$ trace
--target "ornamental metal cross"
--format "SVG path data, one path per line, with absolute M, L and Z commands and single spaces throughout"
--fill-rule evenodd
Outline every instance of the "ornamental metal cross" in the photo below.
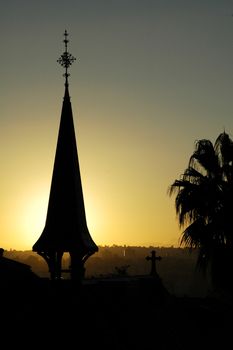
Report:
M 69 34 L 68 34 L 66 30 L 65 31 L 64 35 L 65 39 L 63 41 L 65 44 L 65 50 L 58 60 L 57 61 L 61 66 L 65 68 L 65 72 L 63 75 L 65 78 L 65 86 L 68 86 L 68 77 L 71 75 L 68 73 L 68 69 L 76 59 L 75 57 L 70 54 L 67 50 L 67 45 L 69 41 L 67 38 Z
M 156 264 L 156 260 L 160 260 L 159 261 L 162 259 L 159 255 L 157 258 L 155 250 L 152 250 L 151 252 L 151 256 L 147 256 L 146 259 L 147 261 L 151 260 L 151 270 L 150 275 L 156 277 L 157 275 Z

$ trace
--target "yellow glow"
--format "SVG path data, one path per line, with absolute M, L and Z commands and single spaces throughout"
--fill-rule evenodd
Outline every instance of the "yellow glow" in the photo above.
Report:
M 116 244 L 120 245 L 124 244 L 129 245 L 177 245 L 179 237 L 173 202 L 167 195 L 164 187 L 161 195 L 161 189 L 157 189 L 151 181 L 145 181 L 139 186 L 140 178 L 136 184 L 136 177 L 132 181 L 129 174 L 126 169 L 124 173 L 124 178 L 116 180 L 116 175 L 112 173 L 112 177 L 107 179 L 103 176 L 95 179 L 83 172 L 83 182 L 84 198 L 87 222 L 90 234 L 97 245 L 109 245 Z M 0 245 L 5 249 L 32 249 L 32 247 L 41 234 L 45 224 L 50 187 L 50 181 L 52 170 L 47 171 L 46 181 L 41 179 L 43 175 L 39 174 L 39 179 L 33 174 L 32 179 L 24 176 L 18 183 L 18 186 L 11 185 L 7 187 L 2 191 L 1 212 L 1 241 Z M 168 179 L 164 179 L 166 184 L 172 181 Z
M 113 163 L 107 165 L 109 173 L 106 177 L 105 162 L 93 160 L 93 153 L 83 153 L 81 148 L 80 159 L 84 198 L 87 222 L 90 234 L 97 245 L 110 245 L 114 244 L 121 245 L 177 245 L 179 237 L 178 227 L 176 219 L 173 200 L 167 196 L 166 191 L 168 185 L 172 180 L 168 177 L 162 176 L 162 170 L 154 169 L 142 159 L 141 163 L 145 168 L 151 169 L 143 173 L 142 179 L 141 168 L 132 158 L 130 167 L 127 166 L 128 159 L 125 160 L 123 156 L 116 156 Z M 5 249 L 26 249 L 30 250 L 41 234 L 45 224 L 51 181 L 55 145 L 52 146 L 48 158 L 44 148 L 40 154 L 40 162 L 34 162 L 33 157 L 29 157 L 30 151 L 25 148 L 25 159 L 21 163 L 15 159 L 12 163 L 6 162 L 5 173 L 2 184 L 0 207 L 1 230 L 0 245 Z M 156 174 L 162 181 L 150 177 L 150 172 Z M 29 164 L 28 171 L 24 171 L 23 164 Z M 17 173 L 17 181 L 14 180 Z M 88 157 L 90 161 L 86 163 Z
M 19 224 L 21 228 L 25 242 L 25 244 L 30 245 L 31 248 L 41 234 L 45 224 L 47 209 L 48 194 L 39 190 L 38 193 L 33 193 L 33 197 L 29 195 L 26 199 L 25 197 L 24 205 L 21 209 L 21 215 L 19 219 Z

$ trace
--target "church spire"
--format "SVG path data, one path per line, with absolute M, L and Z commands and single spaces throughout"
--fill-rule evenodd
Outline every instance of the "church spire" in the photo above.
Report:
M 68 70 L 69 68 L 76 59 L 73 55 L 68 52 L 68 44 L 69 40 L 67 38 L 69 34 L 68 35 L 67 30 L 65 30 L 64 35 L 65 39 L 63 41 L 65 44 L 65 50 L 62 55 L 61 55 L 57 61 L 61 66 L 65 68 L 65 72 L 63 75 L 65 78 L 65 87 L 68 87 L 68 78 L 70 75 L 68 72 Z
M 98 247 L 93 240 L 90 234 L 87 226 L 79 163 L 74 126 L 72 109 L 68 89 L 68 69 L 75 59 L 67 50 L 68 39 L 67 38 L 68 34 L 66 30 L 64 34 L 65 51 L 57 61 L 65 68 L 65 95 L 63 101 L 54 164 L 45 226 L 39 238 L 33 246 L 33 251 L 35 251 L 44 258 L 48 265 L 51 276 L 51 279 L 60 279 L 62 271 L 62 259 L 63 253 L 68 252 L 70 255 L 70 267 L 71 279 L 76 280 L 81 280 L 84 276 L 85 269 L 84 265 L 87 259 L 93 254 L 98 251 Z

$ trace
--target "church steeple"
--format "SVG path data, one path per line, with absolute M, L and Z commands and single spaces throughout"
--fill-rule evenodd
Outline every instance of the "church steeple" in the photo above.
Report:
M 62 268 L 61 266 L 62 256 L 64 252 L 70 252 L 71 264 L 70 270 L 72 279 L 78 279 L 82 278 L 85 270 L 84 265 L 89 256 L 98 251 L 98 248 L 92 239 L 87 226 L 81 178 L 74 126 L 72 110 L 68 88 L 68 69 L 75 59 L 67 50 L 67 33 L 65 30 L 65 51 L 61 56 L 58 61 L 65 69 L 65 91 L 62 108 L 56 151 L 49 199 L 46 222 L 43 232 L 33 247 L 34 251 L 43 256 L 48 264 L 52 279 L 61 277 Z

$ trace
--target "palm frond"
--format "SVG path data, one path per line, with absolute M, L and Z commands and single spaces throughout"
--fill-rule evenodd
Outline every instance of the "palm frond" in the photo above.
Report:
M 189 166 L 192 167 L 205 175 L 215 174 L 217 170 L 219 167 L 218 158 L 216 155 L 214 147 L 211 141 L 204 139 L 200 140 L 198 140 L 195 145 L 195 150 L 191 157 L 190 158 L 189 162 Z
M 216 139 L 214 147 L 215 149 L 215 153 L 217 154 L 222 171 L 222 175 L 223 179 L 228 181 L 232 181 L 233 177 L 233 142 L 230 138 L 229 135 L 224 132 L 219 135 L 220 136 Z

